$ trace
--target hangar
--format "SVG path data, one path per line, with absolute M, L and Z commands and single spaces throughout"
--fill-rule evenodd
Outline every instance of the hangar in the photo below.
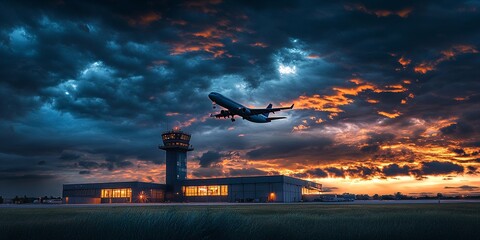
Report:
M 187 151 L 193 151 L 193 147 L 189 144 L 191 135 L 177 129 L 162 133 L 163 144 L 158 147 L 166 152 L 166 184 L 139 182 L 119 182 L 97 183 L 63 184 L 63 202 L 67 204 L 129 203 L 160 202 L 301 202 L 305 195 L 317 194 L 321 192 L 322 185 L 317 183 L 287 176 L 280 175 L 270 176 L 236 177 L 201 179 L 187 179 Z

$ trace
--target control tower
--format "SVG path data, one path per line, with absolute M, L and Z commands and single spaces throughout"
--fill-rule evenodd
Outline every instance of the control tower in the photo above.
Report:
M 165 132 L 162 134 L 163 146 L 161 144 L 158 148 L 166 151 L 166 186 L 167 198 L 172 199 L 171 194 L 179 194 L 181 186 L 182 185 L 177 183 L 185 180 L 187 175 L 187 151 L 193 151 L 193 147 L 189 143 L 192 135 L 182 132 L 179 128 L 175 128 L 170 131 Z

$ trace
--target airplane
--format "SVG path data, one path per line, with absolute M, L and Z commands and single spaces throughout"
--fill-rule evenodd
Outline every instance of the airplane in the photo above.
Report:
M 271 102 L 266 108 L 262 109 L 258 109 L 248 108 L 220 94 L 221 93 L 211 92 L 208 96 L 213 103 L 213 108 L 215 109 L 217 104 L 227 109 L 228 110 L 221 110 L 219 114 L 211 115 L 211 117 L 220 118 L 230 118 L 233 123 L 235 120 L 234 116 L 237 115 L 249 121 L 257 123 L 267 123 L 273 120 L 283 119 L 287 117 L 269 117 L 269 113 L 274 113 L 278 111 L 289 109 L 293 109 L 294 105 L 293 103 L 290 107 L 286 107 L 272 108 Z

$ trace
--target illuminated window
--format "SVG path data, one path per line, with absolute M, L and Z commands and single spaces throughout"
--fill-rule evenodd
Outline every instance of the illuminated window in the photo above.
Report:
M 302 195 L 308 195 L 321 194 L 321 191 L 316 189 L 314 189 L 304 188 L 306 187 L 302 188 Z
M 221 195 L 223 196 L 227 196 L 228 194 L 228 185 L 221 185 Z
M 228 185 L 211 185 L 207 186 L 187 186 L 183 188 L 184 194 L 186 196 L 227 196 L 228 194 Z
M 131 198 L 132 194 L 132 192 L 131 188 L 125 188 L 121 189 L 102 189 L 101 192 L 101 198 Z

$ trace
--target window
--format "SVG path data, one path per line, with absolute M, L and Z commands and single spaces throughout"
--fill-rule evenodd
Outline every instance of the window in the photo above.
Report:
M 132 192 L 131 188 L 124 188 L 120 189 L 102 189 L 101 192 L 101 198 L 131 198 L 132 196 Z
M 228 185 L 211 185 L 207 186 L 185 186 L 183 189 L 185 197 L 186 196 L 227 196 L 228 194 Z
M 310 195 L 321 194 L 321 191 L 317 189 L 305 188 L 304 186 L 302 189 L 302 195 Z

